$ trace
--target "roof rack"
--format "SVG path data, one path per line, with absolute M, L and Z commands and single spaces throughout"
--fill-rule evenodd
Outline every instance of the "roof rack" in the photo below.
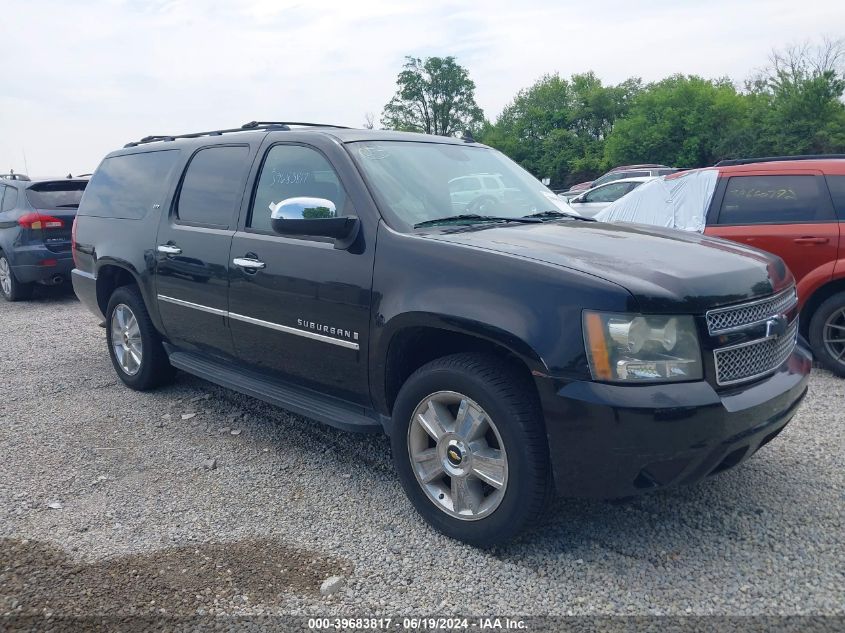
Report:
M 277 121 L 273 122 L 263 121 L 252 121 L 237 128 L 233 128 L 177 135 L 159 135 L 147 136 L 137 141 L 127 143 L 124 147 L 128 148 L 148 143 L 160 141 L 171 141 L 184 138 L 198 138 L 204 136 L 219 136 L 228 133 L 261 130 L 274 130 L 289 131 L 291 126 L 348 129 L 343 126 L 329 124 L 287 121 Z
M 845 159 L 845 154 L 816 154 L 813 155 L 779 156 L 761 157 L 757 158 L 729 159 L 719 161 L 715 165 L 716 167 L 759 163 L 766 162 L 772 162 L 809 160 L 832 159 Z

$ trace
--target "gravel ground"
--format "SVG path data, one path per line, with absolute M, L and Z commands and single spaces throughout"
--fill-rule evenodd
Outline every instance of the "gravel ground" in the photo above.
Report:
M 808 398 L 787 430 L 748 463 L 697 485 L 620 503 L 558 500 L 544 523 L 508 547 L 486 553 L 449 540 L 424 525 L 406 499 L 391 468 L 389 442 L 383 437 L 351 434 L 328 428 L 181 373 L 174 385 L 153 393 L 136 393 L 120 384 L 108 360 L 103 331 L 68 290 L 41 291 L 33 302 L 0 305 L 0 614 L 231 614 L 412 615 L 721 614 L 726 615 L 845 614 L 845 457 L 845 382 L 819 369 L 813 375 Z M 335 594 L 321 595 L 320 584 L 331 575 L 343 578 Z

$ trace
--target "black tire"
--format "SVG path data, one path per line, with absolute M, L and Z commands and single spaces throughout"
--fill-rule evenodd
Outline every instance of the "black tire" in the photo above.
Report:
M 8 271 L 8 289 L 4 284 L 0 283 L 0 295 L 7 301 L 14 302 L 31 298 L 34 290 L 34 284 L 30 283 L 21 283 L 16 278 L 9 262 L 4 253 L 0 252 L 0 266 L 6 265 L 4 269 Z
M 111 360 L 117 374 L 124 383 L 131 388 L 140 391 L 152 389 L 172 381 L 176 371 L 170 364 L 161 339 L 150 318 L 142 296 L 136 285 L 118 287 L 110 297 L 106 313 L 106 341 Z M 141 358 L 140 365 L 135 374 L 127 373 L 119 362 L 112 342 L 113 326 L 113 316 L 116 308 L 122 305 L 128 307 L 136 319 L 141 340 Z
M 488 547 L 503 543 L 539 521 L 549 503 L 553 492 L 547 442 L 541 410 L 530 379 L 496 357 L 472 353 L 462 353 L 435 360 L 419 369 L 404 383 L 395 402 L 391 438 L 394 463 L 405 491 L 419 514 L 436 529 L 450 537 L 481 547 Z M 434 393 L 453 391 L 470 398 L 482 408 L 494 422 L 507 456 L 507 482 L 500 502 L 491 513 L 474 520 L 456 518 L 440 508 L 426 493 L 414 473 L 409 450 L 409 429 L 414 412 L 423 401 Z
M 825 330 L 834 330 L 840 335 L 834 338 L 845 338 L 845 331 L 838 328 L 845 326 L 845 292 L 839 292 L 825 300 L 815 311 L 811 319 L 809 327 L 809 339 L 815 358 L 826 368 L 841 377 L 845 377 L 845 355 L 841 355 L 845 349 L 845 344 L 834 343 L 825 344 Z

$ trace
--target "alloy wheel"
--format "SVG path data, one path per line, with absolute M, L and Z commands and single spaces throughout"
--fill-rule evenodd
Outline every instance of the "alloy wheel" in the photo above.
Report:
M 118 304 L 113 310 L 111 318 L 111 343 L 116 360 L 123 371 L 128 375 L 133 376 L 140 370 L 143 357 L 141 334 L 137 319 L 131 309 L 126 304 Z
M 502 501 L 508 484 L 508 463 L 505 448 L 495 423 L 481 406 L 463 394 L 450 391 L 440 391 L 432 394 L 423 399 L 415 409 L 408 431 L 408 447 L 412 468 L 419 484 L 436 507 L 451 516 L 463 520 L 478 520 L 492 513 Z
M 822 339 L 827 352 L 834 360 L 845 365 L 845 308 L 841 308 L 830 315 L 824 324 L 822 331 Z
M 11 270 L 8 261 L 5 257 L 0 257 L 0 287 L 3 293 L 8 296 L 11 295 L 12 285 Z

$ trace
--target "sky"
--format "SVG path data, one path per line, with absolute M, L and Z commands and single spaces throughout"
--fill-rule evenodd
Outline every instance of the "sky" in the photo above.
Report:
M 92 172 L 105 154 L 145 135 L 183 133 L 234 127 L 252 120 L 303 120 L 361 127 L 368 112 L 378 117 L 392 95 L 405 56 L 455 56 L 476 83 L 476 100 L 492 121 L 519 91 L 547 73 L 570 74 L 592 70 L 606 83 L 617 83 L 633 75 L 650 82 L 678 72 L 713 78 L 728 76 L 739 83 L 764 64 L 772 48 L 845 35 L 845 3 L 841 0 L 671 0 L 662 2 L 530 0 L 363 0 L 340 2 L 298 2 L 287 0 L 83 0 L 1 0 L 0 173 L 11 168 L 38 177 Z

